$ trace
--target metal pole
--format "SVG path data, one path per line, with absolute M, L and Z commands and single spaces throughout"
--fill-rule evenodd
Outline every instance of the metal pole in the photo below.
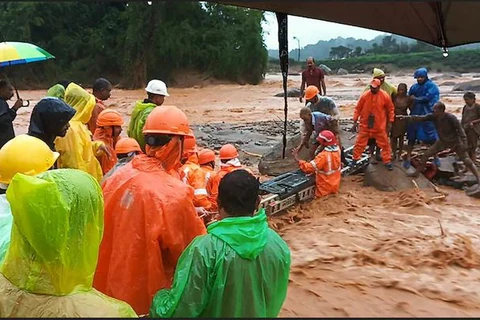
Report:
M 288 21 L 287 19 L 288 15 L 284 13 L 277 13 L 276 14 L 278 25 L 279 56 L 281 69 L 282 73 L 283 82 L 284 98 L 284 117 L 283 144 L 282 159 L 285 159 L 287 141 L 286 137 L 287 131 L 287 117 L 288 113 L 287 92 L 288 63 Z

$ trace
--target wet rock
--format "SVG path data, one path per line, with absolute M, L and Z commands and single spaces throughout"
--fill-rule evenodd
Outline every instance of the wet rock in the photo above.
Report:
M 455 91 L 480 91 L 480 80 L 473 80 L 471 81 L 470 81 L 458 84 L 455 86 L 454 86 L 452 90 Z
M 465 191 L 466 195 L 473 197 L 478 198 L 480 199 L 480 186 L 477 184 L 476 184 L 472 186 L 467 188 Z
M 446 81 L 440 84 L 442 86 L 455 86 L 456 84 L 456 82 L 452 81 Z
M 346 69 L 340 68 L 339 70 L 338 68 L 337 75 L 348 75 L 349 73 Z
M 436 81 L 448 80 L 453 79 L 461 78 L 462 76 L 462 74 L 457 72 L 449 72 L 451 73 L 446 73 L 436 76 L 432 77 L 431 80 Z
M 324 64 L 320 64 L 318 67 L 327 74 L 330 75 L 333 73 L 331 69 L 332 68 L 330 68 Z
M 414 180 L 420 189 L 425 190 L 433 191 L 433 184 L 421 174 L 418 178 L 413 178 L 406 175 L 409 170 L 414 170 L 413 168 L 406 170 L 403 168 L 401 162 L 395 161 L 394 163 L 394 170 L 390 171 L 381 163 L 375 165 L 369 164 L 365 170 L 364 179 L 364 186 L 371 186 L 382 191 L 397 191 L 415 188 L 415 184 L 411 181 Z
M 300 97 L 300 90 L 295 88 L 293 89 L 289 89 L 287 92 L 287 97 Z M 276 93 L 275 97 L 284 97 L 284 93 L 282 92 L 277 94 Z
M 292 149 L 296 147 L 300 144 L 302 137 L 300 133 L 298 134 L 287 138 L 287 143 L 286 150 L 285 159 L 282 159 L 283 144 L 281 140 L 279 142 L 263 155 L 258 165 L 259 172 L 264 175 L 276 176 L 284 173 L 298 169 L 298 164 L 293 157 L 292 153 Z M 306 159 L 310 153 L 308 149 L 303 148 L 299 154 L 299 158 Z

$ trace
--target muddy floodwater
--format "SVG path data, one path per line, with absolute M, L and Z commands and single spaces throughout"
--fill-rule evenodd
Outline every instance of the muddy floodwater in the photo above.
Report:
M 270 219 L 270 225 L 281 234 L 290 247 L 292 254 L 292 266 L 288 295 L 280 316 L 290 317 L 453 317 L 480 316 L 480 219 L 479 200 L 467 197 L 464 192 L 444 187 L 430 194 L 414 189 L 397 192 L 381 192 L 369 187 L 362 187 L 362 175 L 343 178 L 339 194 L 296 206 L 284 215 Z M 165 105 L 176 105 L 187 113 L 201 145 L 216 149 L 224 143 L 233 141 L 242 151 L 242 160 L 257 173 L 258 156 L 281 141 L 280 118 L 283 118 L 283 99 L 273 96 L 282 91 L 281 78 L 278 74 L 268 75 L 263 83 L 257 86 L 228 84 L 199 86 L 188 88 L 169 88 L 170 97 L 166 98 Z M 337 103 L 343 118 L 351 117 L 355 103 L 370 79 L 368 74 L 327 77 L 327 92 Z M 446 102 L 447 110 L 459 115 L 463 106 L 463 93 L 452 91 L 453 85 L 478 78 L 477 74 L 432 74 L 440 88 L 442 101 Z M 144 98 L 144 90 L 127 91 L 114 89 L 110 100 L 106 104 L 123 113 L 127 125 L 135 101 Z M 289 98 L 289 135 L 298 129 L 298 113 L 302 105 L 297 98 Z M 17 134 L 26 132 L 31 108 L 20 109 L 15 125 Z M 394 85 L 404 81 L 409 86 L 415 82 L 409 73 L 404 75 L 392 75 L 386 79 Z M 20 91 L 23 99 L 30 99 L 33 106 L 46 91 Z M 289 88 L 299 88 L 300 76 L 289 76 Z

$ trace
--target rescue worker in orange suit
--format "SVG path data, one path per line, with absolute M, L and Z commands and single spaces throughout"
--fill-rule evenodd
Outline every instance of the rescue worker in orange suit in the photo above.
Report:
M 212 200 L 212 183 L 214 180 L 216 175 L 215 168 L 215 162 L 216 156 L 214 151 L 209 149 L 204 148 L 198 152 L 198 161 L 200 168 L 204 171 L 205 175 L 206 187 L 208 198 L 212 204 L 210 211 L 211 215 L 204 218 L 205 223 L 213 222 L 218 213 L 215 206 L 216 202 L 216 198 Z
M 198 154 L 198 162 L 201 168 L 205 173 L 206 184 L 207 192 L 209 196 L 211 195 L 211 191 L 212 181 L 213 181 L 216 174 L 215 169 L 215 160 L 216 158 L 214 150 L 206 149 L 207 148 L 200 150 Z
M 383 162 L 389 170 L 393 170 L 393 166 L 391 162 L 391 149 L 387 133 L 391 131 L 392 124 L 394 120 L 394 107 L 391 98 L 388 93 L 380 89 L 381 83 L 379 79 L 373 79 L 370 84 L 370 90 L 362 94 L 355 108 L 353 118 L 354 124 L 351 131 L 358 131 L 358 133 L 353 152 L 353 165 L 356 164 L 368 143 L 368 140 L 373 138 L 377 141 L 377 145 L 381 148 L 381 154 Z M 360 119 L 360 125 L 357 123 Z
M 226 174 L 235 170 L 242 169 L 249 171 L 251 174 L 251 171 L 243 167 L 238 158 L 239 155 L 237 149 L 231 144 L 227 144 L 222 146 L 219 152 L 220 164 L 220 169 L 212 180 L 211 185 L 211 192 L 210 197 L 213 204 L 215 211 L 217 207 L 218 188 L 221 180 Z
M 109 178 L 105 180 L 102 187 L 104 196 L 104 231 L 94 281 L 94 287 L 103 293 L 129 303 L 139 316 L 148 314 L 153 297 L 158 290 L 171 287 L 175 267 L 182 252 L 196 236 L 206 234 L 206 229 L 202 220 L 198 217 L 193 204 L 193 189 L 168 173 L 181 162 L 183 140 L 189 133 L 189 124 L 185 113 L 173 105 L 155 109 L 147 117 L 143 131 L 146 143 L 146 153 L 135 156 L 129 163 L 119 169 Z
M 316 139 L 324 149 L 318 153 L 312 161 L 309 162 L 299 159 L 298 152 L 295 148 L 292 152 L 295 159 L 299 164 L 300 169 L 305 173 L 310 174 L 315 173 L 316 187 L 316 197 L 322 197 L 331 194 L 338 193 L 340 187 L 341 175 L 341 152 L 334 133 L 328 130 L 322 130 Z
M 129 162 L 137 155 L 142 153 L 141 149 L 138 143 L 135 139 L 126 137 L 128 138 L 120 138 L 115 145 L 115 152 L 118 160 L 114 167 L 106 174 L 104 176 L 102 182 L 104 181 L 120 168 L 127 164 Z
M 115 150 L 115 146 L 121 134 L 124 121 L 121 115 L 117 110 L 107 109 L 100 112 L 97 119 L 95 132 L 93 138 L 96 141 L 102 141 L 109 152 L 109 155 L 103 153 L 96 156 L 100 164 L 104 175 L 110 171 L 114 167 L 118 160 Z
M 182 181 L 194 189 L 193 203 L 198 215 L 201 217 L 208 215 L 212 208 L 212 204 L 209 199 L 206 187 L 206 173 L 201 168 L 198 161 L 198 156 L 197 154 L 198 150 L 195 138 L 192 131 L 189 132 L 193 135 L 184 137 L 183 154 L 183 165 L 179 171 Z

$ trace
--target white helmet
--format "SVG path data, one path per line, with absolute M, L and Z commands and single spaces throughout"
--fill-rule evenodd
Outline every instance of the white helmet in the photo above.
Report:
M 145 90 L 150 93 L 155 94 L 166 96 L 169 96 L 166 85 L 163 81 L 154 79 L 154 80 L 149 81 L 149 82 Z

